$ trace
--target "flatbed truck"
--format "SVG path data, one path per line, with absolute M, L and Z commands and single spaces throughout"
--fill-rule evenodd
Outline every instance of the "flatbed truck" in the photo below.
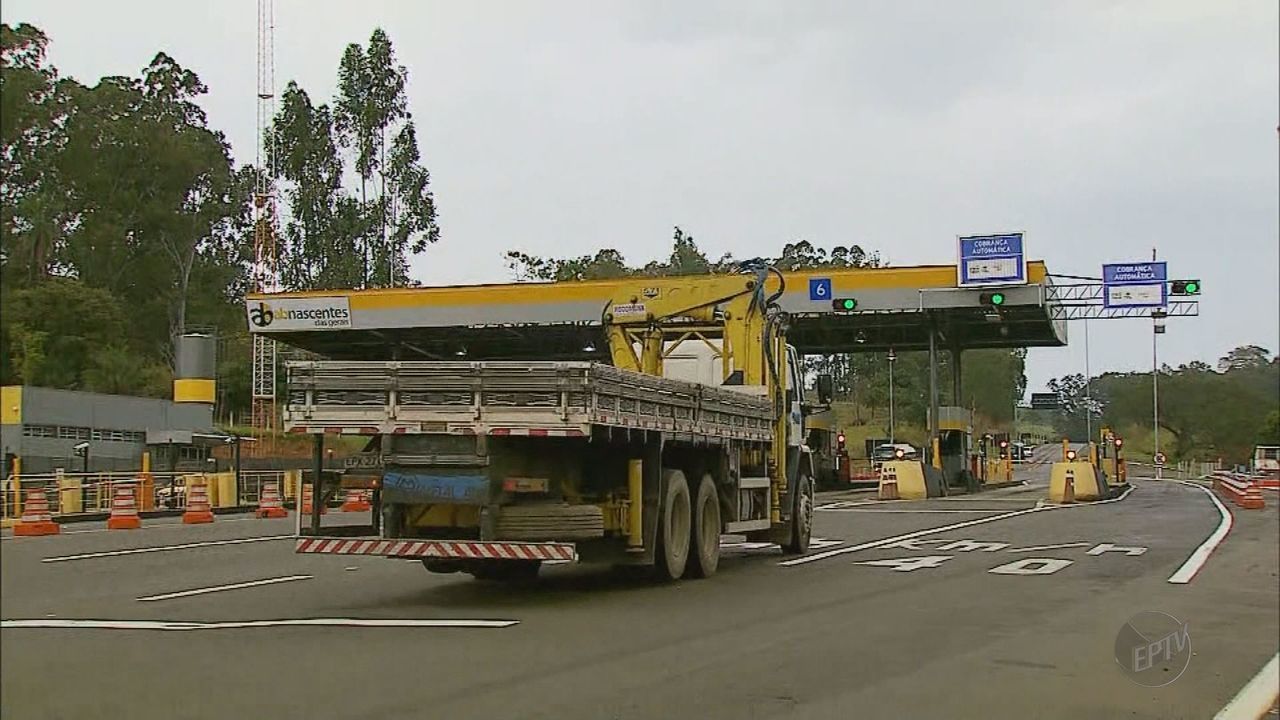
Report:
M 805 418 L 822 407 L 807 402 L 798 353 L 785 342 L 786 318 L 774 302 L 782 290 L 782 274 L 761 266 L 745 273 L 691 278 L 639 278 L 602 308 L 601 341 L 608 343 L 612 364 L 585 361 L 476 359 L 461 361 L 311 360 L 288 363 L 284 429 L 315 436 L 317 459 L 326 434 L 368 435 L 368 453 L 381 468 L 371 525 L 358 531 L 323 525 L 318 502 L 298 524 L 297 553 L 377 555 L 420 560 L 431 572 L 464 572 L 485 580 L 531 579 L 546 562 L 590 562 L 651 567 L 657 578 L 706 577 L 717 571 L 722 533 L 777 543 L 784 553 L 805 552 L 812 530 L 815 463 L 806 441 Z M 817 393 L 825 402 L 830 380 L 821 377 Z M 688 377 L 721 379 L 720 383 L 691 381 Z M 322 499 L 338 488 L 320 487 Z M 680 354 L 691 343 L 701 352 Z M 688 358 L 705 365 L 689 368 Z

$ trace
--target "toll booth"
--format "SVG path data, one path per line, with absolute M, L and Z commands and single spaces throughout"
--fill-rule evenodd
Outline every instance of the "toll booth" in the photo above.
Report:
M 1103 427 L 1100 432 L 1100 442 L 1097 447 L 1098 469 L 1103 478 L 1112 486 L 1123 486 L 1127 481 L 1127 473 L 1123 456 L 1123 439 L 1115 435 L 1109 427 Z
M 939 410 L 938 425 L 938 461 L 934 463 L 934 467 L 940 467 L 944 484 L 949 489 L 959 489 L 972 492 L 977 490 L 977 478 L 972 469 L 972 413 L 964 408 L 952 406 L 941 406 Z

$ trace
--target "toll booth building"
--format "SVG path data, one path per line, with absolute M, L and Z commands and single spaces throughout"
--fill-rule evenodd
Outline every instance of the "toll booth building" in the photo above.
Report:
M 23 473 L 49 473 L 61 468 L 68 472 L 92 471 L 135 471 L 141 468 L 143 451 L 150 451 L 154 470 L 205 470 L 213 448 L 227 439 L 214 428 L 211 404 L 74 391 L 28 386 L 7 386 L 3 388 L 3 421 L 0 425 L 0 440 L 5 458 L 4 475 L 13 467 L 12 459 L 20 456 Z

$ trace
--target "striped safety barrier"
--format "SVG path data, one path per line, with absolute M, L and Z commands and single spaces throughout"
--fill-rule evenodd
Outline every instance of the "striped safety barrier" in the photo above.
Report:
M 1212 474 L 1213 488 L 1231 500 L 1242 509 L 1261 509 L 1265 507 L 1265 503 L 1258 485 L 1250 477 L 1226 471 L 1218 471 Z
M 522 560 L 547 560 L 576 561 L 576 553 L 573 545 L 564 543 L 497 542 L 457 542 L 433 540 L 386 540 L 316 537 L 297 539 L 295 549 L 296 553 L 382 556 L 400 558 L 444 558 L 467 559 Z

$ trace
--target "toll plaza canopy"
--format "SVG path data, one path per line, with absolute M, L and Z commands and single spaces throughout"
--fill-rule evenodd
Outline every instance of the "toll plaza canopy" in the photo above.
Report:
M 626 289 L 650 285 L 667 290 L 697 282 L 699 275 L 653 278 L 630 277 L 592 281 L 249 294 L 246 304 L 250 330 L 291 346 L 336 359 L 459 359 L 463 357 L 498 359 L 606 359 L 609 353 L 600 331 L 606 303 Z M 783 273 L 784 287 L 778 303 L 789 315 L 788 341 L 804 354 L 929 349 L 931 329 L 941 348 L 958 349 L 1051 346 L 1066 345 L 1066 323 L 1052 313 L 1051 280 L 1043 261 L 1029 261 L 1026 285 L 958 289 L 955 265 L 856 269 L 820 269 Z M 997 308 L 981 300 L 982 293 L 1000 292 L 1004 300 Z M 853 299 L 850 311 L 835 309 L 833 300 Z

